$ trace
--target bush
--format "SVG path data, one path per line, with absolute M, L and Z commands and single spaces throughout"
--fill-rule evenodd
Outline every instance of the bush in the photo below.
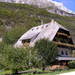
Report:
M 23 36 L 23 34 L 26 30 L 26 28 L 22 26 L 16 26 L 9 31 L 5 33 L 4 40 L 7 44 L 13 44 L 19 39 L 22 34 Z
M 69 64 L 69 68 L 73 68 L 71 69 L 75 68 L 75 61 L 70 61 Z
M 56 45 L 48 40 L 44 39 L 41 40 L 40 39 L 37 43 L 36 41 L 35 48 L 36 49 L 37 49 L 39 55 L 41 55 L 41 56 L 44 60 L 45 61 L 45 65 L 50 65 L 55 59 L 58 53 L 58 50 Z
M 11 69 L 9 70 L 18 69 L 20 70 L 23 69 L 21 70 L 30 68 L 30 66 L 37 67 L 41 67 L 42 63 L 42 58 L 41 60 L 39 55 L 38 57 L 37 51 L 33 48 L 14 48 L 10 45 L 9 44 L 1 43 L 0 46 L 0 69 Z

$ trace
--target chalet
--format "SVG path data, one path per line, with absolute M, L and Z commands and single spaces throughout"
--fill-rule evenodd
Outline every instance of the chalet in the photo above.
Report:
M 72 52 L 75 48 L 75 46 L 73 42 L 72 38 L 68 29 L 64 28 L 63 26 L 56 22 L 56 21 L 53 20 L 49 23 L 38 26 L 32 28 L 21 36 L 19 40 L 18 38 L 18 40 L 15 44 L 14 47 L 20 47 L 18 48 L 25 46 L 23 47 L 28 46 L 33 47 L 35 45 L 36 41 L 40 40 L 41 39 L 45 39 L 43 38 L 48 39 L 50 39 L 48 40 L 55 42 L 53 43 L 57 44 L 59 52 L 58 53 L 58 57 L 57 55 L 56 60 L 62 61 L 66 61 L 66 62 L 70 60 L 75 60 L 74 56 L 73 58 L 72 56 Z

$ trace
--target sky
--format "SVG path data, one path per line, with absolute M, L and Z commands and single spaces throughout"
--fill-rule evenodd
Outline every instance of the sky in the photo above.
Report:
M 75 0 L 52 0 L 55 1 L 60 2 L 64 4 L 66 7 L 75 12 Z

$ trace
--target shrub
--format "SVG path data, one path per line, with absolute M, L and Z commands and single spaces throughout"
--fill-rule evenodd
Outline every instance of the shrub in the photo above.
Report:
M 5 33 L 5 27 L 1 25 L 0 28 L 0 37 L 4 37 L 3 36 Z
M 41 60 L 39 55 L 38 57 L 37 51 L 33 48 L 14 48 L 10 45 L 9 44 L 1 43 L 0 46 L 0 69 L 11 69 L 9 70 L 18 69 L 20 70 L 23 69 L 21 70 L 30 68 L 30 66 L 37 67 L 41 67 L 43 60 L 42 62 L 42 58 Z
M 71 69 L 75 68 L 75 61 L 70 61 L 69 64 L 69 68 L 73 68 Z
M 37 43 L 36 41 L 35 48 L 36 49 L 37 49 L 39 55 L 41 55 L 41 56 L 44 60 L 45 61 L 45 65 L 50 65 L 55 59 L 58 53 L 57 46 L 53 43 L 48 40 L 44 39 L 41 40 L 40 39 Z
M 26 28 L 22 26 L 16 26 L 9 31 L 5 33 L 4 40 L 7 44 L 14 44 L 20 37 L 26 30 Z

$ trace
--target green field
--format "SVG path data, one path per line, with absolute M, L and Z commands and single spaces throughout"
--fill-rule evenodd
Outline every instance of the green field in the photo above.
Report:
M 57 71 L 52 71 L 54 72 L 50 71 L 52 72 L 43 73 L 41 74 L 42 73 L 38 74 L 34 74 L 30 73 L 26 74 L 21 74 L 22 75 L 58 75 L 58 74 L 70 72 L 75 71 L 75 69 L 70 69 L 68 70 L 63 70 L 59 71 L 61 70 Z M 3 71 L 5 72 L 0 72 L 0 75 L 11 74 L 11 71 Z M 20 74 L 19 74 L 19 75 L 20 75 Z

